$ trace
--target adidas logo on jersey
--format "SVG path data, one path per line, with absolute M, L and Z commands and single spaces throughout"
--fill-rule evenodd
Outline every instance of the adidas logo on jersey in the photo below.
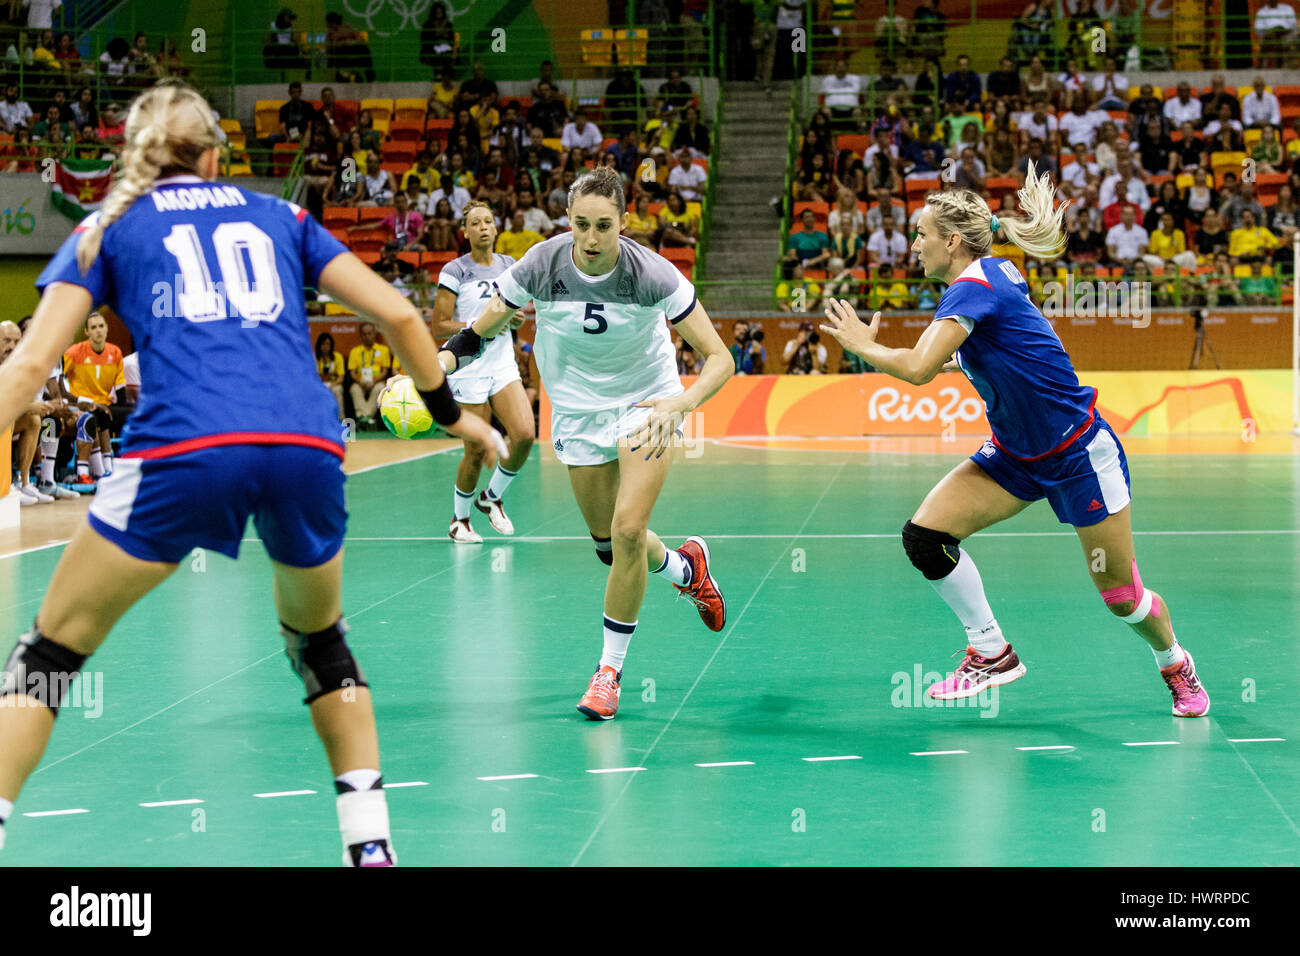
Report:
M 563 444 L 562 440 L 558 439 L 554 439 L 553 445 L 556 452 L 563 452 Z
M 562 280 L 556 280 L 552 285 L 550 293 L 552 297 L 560 295 L 570 295 L 569 291 Z

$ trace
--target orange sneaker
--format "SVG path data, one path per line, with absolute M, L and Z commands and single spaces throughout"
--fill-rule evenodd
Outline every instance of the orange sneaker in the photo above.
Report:
M 578 710 L 592 720 L 609 720 L 615 716 L 619 707 L 621 673 L 608 666 L 600 666 L 593 676 L 585 694 L 577 706 Z
M 725 600 L 709 570 L 709 550 L 706 542 L 700 536 L 690 536 L 678 550 L 690 563 L 692 572 L 691 583 L 685 587 L 673 585 L 686 597 L 694 603 L 702 620 L 709 629 L 716 632 L 722 630 L 725 624 L 726 614 Z

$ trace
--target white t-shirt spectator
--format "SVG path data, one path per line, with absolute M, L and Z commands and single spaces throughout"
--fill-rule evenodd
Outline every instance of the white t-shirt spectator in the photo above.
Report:
M 1121 200 L 1138 205 L 1144 211 L 1150 207 L 1151 201 L 1144 184 L 1136 178 L 1130 178 L 1124 195 L 1119 195 L 1119 188 L 1120 178 L 1118 174 L 1113 174 L 1104 180 L 1099 191 L 1099 206 L 1103 209 Z
M 1206 125 L 1204 131 L 1204 135 L 1207 140 L 1215 136 L 1222 128 L 1222 124 L 1220 120 L 1216 119 Z M 1238 132 L 1242 132 L 1243 128 L 1241 122 L 1230 118 L 1227 125 Z
M 1024 113 L 1022 117 L 1018 122 L 1018 128 L 1027 132 L 1030 138 L 1039 138 L 1048 144 L 1050 134 L 1059 130 L 1059 123 L 1057 117 L 1050 113 L 1045 113 L 1041 122 L 1035 119 L 1032 110 Z
M 1098 99 L 1116 99 L 1127 102 L 1128 80 L 1123 74 L 1115 73 L 1108 78 L 1104 72 L 1094 77 L 1091 84 L 1093 91 L 1103 95 Z
M 1202 115 L 1202 105 L 1200 100 L 1191 96 L 1186 104 L 1182 103 L 1177 96 L 1166 101 L 1163 110 L 1164 116 L 1169 119 L 1173 127 L 1177 128 L 1184 122 L 1198 123 Z
M 855 207 L 852 212 L 851 218 L 850 231 L 856 234 L 861 232 L 865 225 L 865 212 Z M 827 231 L 832 234 L 837 231 L 841 217 L 838 204 L 831 209 L 828 215 L 827 226 Z
M 1255 32 L 1261 36 L 1271 29 L 1284 28 L 1288 34 L 1295 35 L 1297 31 L 1297 18 L 1294 8 L 1287 4 L 1280 3 L 1275 7 L 1262 6 L 1258 11 L 1255 21 Z
M 535 206 L 524 211 L 525 218 L 524 223 L 526 230 L 535 232 L 545 237 L 549 234 L 554 227 L 553 222 L 542 209 Z
M 676 186 L 684 199 L 694 201 L 701 199 L 701 190 L 707 180 L 707 174 L 703 168 L 692 163 L 684 171 L 680 165 L 676 166 L 670 171 L 667 182 L 669 186 Z
M 11 104 L 6 101 L 0 100 L 0 120 L 11 133 L 17 125 L 23 125 L 30 129 L 34 123 L 34 117 L 33 112 L 29 104 L 20 99 Z
M 52 19 L 53 11 L 62 5 L 62 0 L 23 0 L 23 5 L 29 7 L 28 19 L 27 24 L 28 28 L 45 29 L 52 29 Z
M 884 210 L 879 204 L 869 207 L 865 217 L 865 228 L 871 232 L 881 231 Z M 906 205 L 900 201 L 892 203 L 892 210 L 895 228 L 899 229 L 907 216 Z
M 452 209 L 453 218 L 459 220 L 466 205 L 472 200 L 466 189 L 458 186 L 453 188 L 450 195 L 441 188 L 428 196 L 427 203 L 428 212 L 421 214 L 432 216 L 437 207 L 438 202 L 443 198 L 447 198 Z
M 1061 168 L 1061 179 L 1081 191 L 1087 184 L 1089 175 L 1100 177 L 1102 168 L 1095 162 L 1084 162 L 1079 159 Z
M 869 254 L 875 253 L 877 257 L 876 264 L 884 264 L 897 265 L 906 259 L 908 253 L 909 245 L 906 235 L 896 227 L 892 236 L 887 238 L 883 229 L 877 230 L 869 237 L 866 248 Z
M 563 148 L 568 150 L 574 147 L 580 147 L 587 151 L 593 151 L 599 148 L 604 139 L 597 125 L 588 121 L 581 132 L 577 131 L 576 123 L 570 121 L 564 125 L 561 139 Z
M 1275 95 L 1266 91 L 1261 95 L 1252 90 L 1250 94 L 1241 99 L 1241 110 L 1242 122 L 1247 126 L 1270 124 L 1276 127 L 1281 127 L 1281 119 L 1279 103 Z
M 1141 248 L 1149 246 L 1149 236 L 1145 229 L 1135 223 L 1131 228 L 1126 228 L 1122 222 L 1110 228 L 1106 236 L 1106 244 L 1108 248 L 1113 247 L 1116 258 L 1122 260 L 1133 260 L 1139 257 Z
M 1096 129 L 1109 119 L 1106 113 L 1096 110 L 1089 110 L 1081 115 L 1077 114 L 1072 111 L 1066 113 L 1060 120 L 1060 128 L 1065 136 L 1064 141 L 1069 144 L 1084 143 L 1091 147 L 1095 140 Z
M 863 160 L 863 164 L 866 169 L 870 169 L 874 160 L 875 155 L 880 151 L 880 147 L 874 143 L 865 150 Z M 899 155 L 898 146 L 892 143 L 889 146 L 889 152 L 892 159 L 898 159 Z
M 853 108 L 858 106 L 862 85 L 861 77 L 855 74 L 847 73 L 842 79 L 834 74 L 823 77 L 821 85 L 821 93 L 825 95 L 824 105 L 828 108 L 834 107 L 843 108 Z

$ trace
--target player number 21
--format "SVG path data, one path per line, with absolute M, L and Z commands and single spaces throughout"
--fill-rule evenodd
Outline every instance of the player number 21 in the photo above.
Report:
M 250 221 L 222 222 L 212 233 L 212 242 L 217 255 L 222 282 L 215 284 L 195 226 L 189 224 L 175 225 L 162 242 L 177 260 L 182 286 L 176 292 L 177 308 L 191 322 L 216 321 L 237 315 L 251 322 L 274 322 L 284 307 L 284 299 L 276 266 L 273 242 L 267 234 Z

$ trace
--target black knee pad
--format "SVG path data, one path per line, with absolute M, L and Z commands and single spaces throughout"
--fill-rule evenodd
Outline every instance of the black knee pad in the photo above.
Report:
M 0 674 L 0 698 L 12 694 L 26 694 L 48 707 L 57 716 L 59 707 L 70 684 L 82 668 L 87 657 L 49 639 L 34 625 L 31 631 L 20 638 Z
M 608 537 L 602 538 L 592 535 L 598 559 L 604 564 L 608 566 L 613 566 L 612 545 L 612 539 Z
M 341 618 L 328 628 L 309 634 L 298 632 L 281 622 L 281 630 L 286 642 L 286 654 L 294 671 L 302 680 L 307 692 L 304 703 L 309 704 L 323 695 L 345 687 L 369 687 L 345 640 L 348 628 L 345 619 Z
M 905 550 L 912 564 L 930 581 L 940 580 L 953 571 L 960 557 L 959 540 L 951 535 L 917 525 L 908 520 L 902 530 L 902 539 Z
M 106 409 L 97 406 L 92 413 L 100 430 L 111 430 L 113 422 L 111 413 Z

